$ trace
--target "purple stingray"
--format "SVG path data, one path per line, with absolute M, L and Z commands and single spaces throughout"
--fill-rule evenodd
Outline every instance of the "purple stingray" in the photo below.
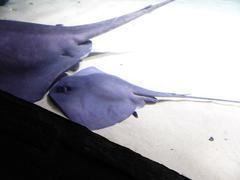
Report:
M 76 26 L 71 26 L 67 27 L 63 26 L 54 26 L 23 22 L 0 20 L 0 89 L 8 92 L 11 94 L 24 99 L 28 101 L 33 102 L 40 100 L 49 89 L 51 85 L 61 77 L 68 70 L 75 66 L 84 58 L 90 54 L 92 45 L 90 39 L 120 26 L 143 15 L 152 11 L 164 5 L 173 1 L 174 0 L 166 0 L 166 1 L 153 5 L 148 6 L 145 8 L 135 12 L 115 18 L 91 24 Z
M 240 103 L 239 101 L 234 101 L 217 99 L 200 97 L 189 96 L 181 94 L 151 91 L 134 85 L 123 80 L 117 77 L 103 72 L 93 67 L 91 67 L 80 71 L 72 76 L 65 77 L 56 83 L 50 91 L 49 95 L 51 99 L 70 120 L 85 126 L 90 129 L 93 130 L 99 129 L 111 126 L 124 120 L 132 114 L 137 117 L 136 109 L 142 107 L 146 104 L 153 104 L 162 101 L 154 97 L 175 98 L 184 98 L 197 99 L 221 101 Z

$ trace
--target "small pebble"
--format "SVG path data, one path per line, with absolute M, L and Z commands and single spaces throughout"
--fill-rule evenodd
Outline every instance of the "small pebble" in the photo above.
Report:
M 215 138 L 211 137 L 210 136 L 209 141 L 214 141 L 214 139 Z

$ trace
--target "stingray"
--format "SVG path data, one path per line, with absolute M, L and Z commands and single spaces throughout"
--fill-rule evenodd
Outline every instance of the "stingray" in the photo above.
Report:
M 0 89 L 5 91 L 11 94 L 31 102 L 35 102 L 41 99 L 55 81 L 61 78 L 67 70 L 73 68 L 84 58 L 90 54 L 92 46 L 90 39 L 120 26 L 173 1 L 174 0 L 168 0 L 157 4 L 148 6 L 140 10 L 115 18 L 91 24 L 75 26 L 68 26 L 56 25 L 56 26 L 23 22 L 16 21 L 0 20 Z
M 240 103 L 240 101 L 234 101 L 210 98 L 189 96 L 190 95 L 172 93 L 151 91 L 132 84 L 116 76 L 105 73 L 93 67 L 89 67 L 76 73 L 75 75 L 64 77 L 53 86 L 49 93 L 49 97 L 70 120 L 80 124 L 92 130 L 95 130 L 111 126 L 124 120 L 133 115 L 137 117 L 136 109 L 142 107 L 146 104 L 154 104 L 158 102 L 168 100 L 168 98 L 179 98 L 198 99 L 214 101 L 223 101 L 235 103 Z M 163 99 L 157 99 L 156 97 L 159 97 Z

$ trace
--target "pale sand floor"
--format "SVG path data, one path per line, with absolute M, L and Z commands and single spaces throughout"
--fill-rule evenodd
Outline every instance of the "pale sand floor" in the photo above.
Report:
M 81 69 L 90 66 L 94 66 L 102 70 L 119 76 L 131 82 L 149 89 L 172 92 L 185 93 L 202 96 L 240 100 L 240 86 L 237 80 L 240 75 L 238 63 L 240 56 L 239 50 L 240 40 L 240 27 L 239 23 L 240 15 L 240 1 L 234 1 L 214 0 L 210 1 L 204 0 L 198 1 L 179 0 L 118 29 L 93 39 L 93 51 L 100 52 L 109 52 L 109 54 L 92 57 L 81 63 Z M 96 131 L 95 132 L 115 142 L 125 146 L 149 158 L 159 162 L 193 179 L 202 180 L 240 180 L 240 131 L 240 105 L 199 102 L 178 101 L 161 103 L 138 110 L 139 118 L 136 119 L 132 117 L 112 127 Z M 6 7 L 0 7 L 0 18 L 51 24 L 58 24 L 73 25 L 93 22 L 124 14 L 158 1 L 124 0 L 120 1 L 114 0 L 99 1 L 95 0 L 44 0 L 40 1 L 34 0 L 12 0 Z M 56 109 L 45 98 L 36 104 L 57 113 L 62 114 Z

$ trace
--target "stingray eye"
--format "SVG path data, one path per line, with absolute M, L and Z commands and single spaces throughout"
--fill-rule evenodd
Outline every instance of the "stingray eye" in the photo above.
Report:
M 71 90 L 71 87 L 67 86 L 58 86 L 55 88 L 55 92 L 60 93 L 66 93 Z
M 69 53 L 71 52 L 68 52 L 67 50 L 62 52 L 62 56 L 74 57 Z

